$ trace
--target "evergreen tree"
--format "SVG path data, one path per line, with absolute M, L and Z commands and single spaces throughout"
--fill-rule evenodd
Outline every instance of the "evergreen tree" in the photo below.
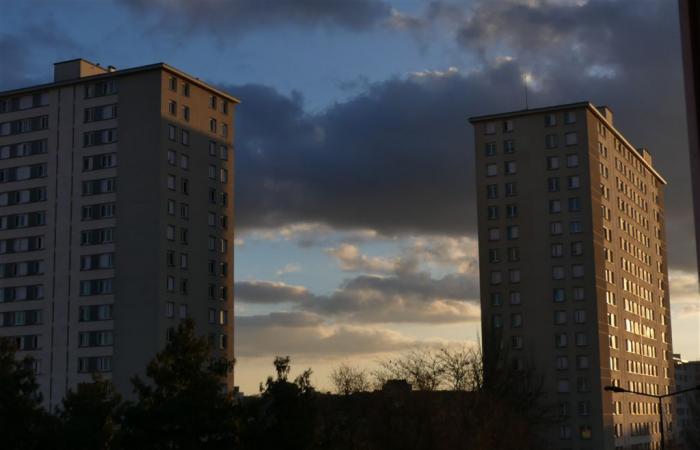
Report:
M 91 383 L 80 383 L 75 391 L 70 390 L 63 401 L 62 409 L 58 413 L 62 428 L 62 440 L 65 448 L 73 450 L 107 450 L 116 448 L 115 439 L 121 408 L 121 396 L 116 392 L 113 383 L 95 374 Z
M 146 382 L 137 376 L 132 379 L 137 402 L 126 407 L 121 437 L 122 445 L 127 448 L 167 449 L 171 450 L 184 449 L 192 450 L 203 449 L 230 449 L 236 446 L 238 425 L 232 400 L 222 389 L 222 381 L 233 368 L 233 361 L 212 357 L 207 338 L 194 336 L 194 323 L 187 319 L 179 325 L 165 349 L 157 354 L 147 367 L 146 375 L 150 379 Z
M 13 340 L 6 338 L 0 338 L 0 435 L 3 448 L 22 450 L 51 448 L 56 429 L 55 420 L 41 407 L 42 397 L 38 390 L 38 385 L 35 378 L 31 359 L 27 357 L 21 360 L 16 360 L 16 347 Z

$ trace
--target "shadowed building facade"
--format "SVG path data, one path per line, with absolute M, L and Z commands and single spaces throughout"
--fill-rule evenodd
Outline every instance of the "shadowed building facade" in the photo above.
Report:
M 47 406 L 57 406 L 68 390 L 97 372 L 113 380 L 121 393 L 130 394 L 130 376 L 144 373 L 147 362 L 166 344 L 170 332 L 183 317 L 193 318 L 199 334 L 207 335 L 216 353 L 233 358 L 233 115 L 236 98 L 163 63 L 122 70 L 107 68 L 79 59 L 54 64 L 54 82 L 0 93 L 0 336 L 11 337 L 17 342 L 18 356 L 33 356 L 37 378 Z M 234 385 L 232 373 L 227 386 Z
M 474 117 L 477 192 L 482 325 L 486 354 L 499 345 L 515 365 L 530 367 L 543 378 L 544 402 L 555 410 L 560 420 L 548 436 L 553 449 L 653 449 L 659 446 L 659 423 L 656 401 L 638 395 L 603 392 L 603 386 L 614 385 L 649 394 L 664 394 L 674 389 L 666 251 L 664 235 L 664 179 L 653 167 L 649 152 L 634 148 L 614 126 L 611 109 L 584 102 L 559 106 Z M 672 406 L 667 403 L 666 426 L 671 428 Z

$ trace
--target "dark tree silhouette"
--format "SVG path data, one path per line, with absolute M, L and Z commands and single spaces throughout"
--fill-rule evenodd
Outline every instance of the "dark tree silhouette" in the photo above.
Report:
M 44 410 L 41 405 L 42 400 L 34 374 L 31 358 L 16 360 L 16 347 L 13 340 L 5 338 L 0 338 L 0 438 L 3 448 L 9 448 L 18 450 L 52 448 L 55 434 L 57 430 L 55 419 Z
M 225 359 L 213 358 L 206 337 L 196 337 L 192 320 L 185 320 L 176 329 L 165 349 L 157 354 L 147 367 L 146 374 L 149 380 L 145 381 L 138 377 L 132 379 L 137 402 L 126 406 L 121 436 L 122 444 L 125 448 L 174 449 L 230 449 L 237 444 L 238 426 L 233 401 L 222 389 L 222 381 L 233 368 L 233 362 Z
M 118 448 L 116 438 L 121 408 L 121 396 L 116 392 L 113 383 L 94 374 L 92 383 L 80 383 L 75 391 L 70 390 L 63 401 L 62 408 L 57 412 L 62 426 L 61 440 L 65 449 L 76 450 L 106 450 Z

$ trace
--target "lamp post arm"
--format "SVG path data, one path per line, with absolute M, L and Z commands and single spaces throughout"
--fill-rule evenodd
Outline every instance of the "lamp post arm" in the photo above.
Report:
M 678 391 L 673 392 L 668 394 L 661 395 L 662 398 L 668 397 L 693 391 L 700 390 L 700 385 L 695 387 Z

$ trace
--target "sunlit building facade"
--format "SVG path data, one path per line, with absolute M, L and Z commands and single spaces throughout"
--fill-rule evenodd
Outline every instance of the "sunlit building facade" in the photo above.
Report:
M 635 147 L 614 127 L 611 109 L 584 102 L 471 118 L 474 128 L 478 216 L 482 327 L 486 351 L 506 353 L 513 364 L 530 369 L 543 378 L 543 403 L 552 407 L 559 419 L 547 436 L 553 449 L 656 449 L 660 441 L 658 405 L 652 398 L 603 391 L 605 386 L 613 385 L 634 391 L 658 395 L 674 389 L 664 217 L 664 178 L 654 169 L 650 152 Z M 667 404 L 666 427 L 672 429 L 672 405 Z
M 208 336 L 215 352 L 233 358 L 232 254 L 233 250 L 233 115 L 236 98 L 164 63 L 120 70 L 78 59 L 55 64 L 53 83 L 0 92 L 0 336 L 14 338 L 20 357 L 31 356 L 44 401 L 51 408 L 59 403 L 68 389 L 98 373 L 114 381 L 121 393 L 130 394 L 129 377 L 143 373 L 147 362 L 165 343 L 182 318 L 193 318 L 200 334 Z

